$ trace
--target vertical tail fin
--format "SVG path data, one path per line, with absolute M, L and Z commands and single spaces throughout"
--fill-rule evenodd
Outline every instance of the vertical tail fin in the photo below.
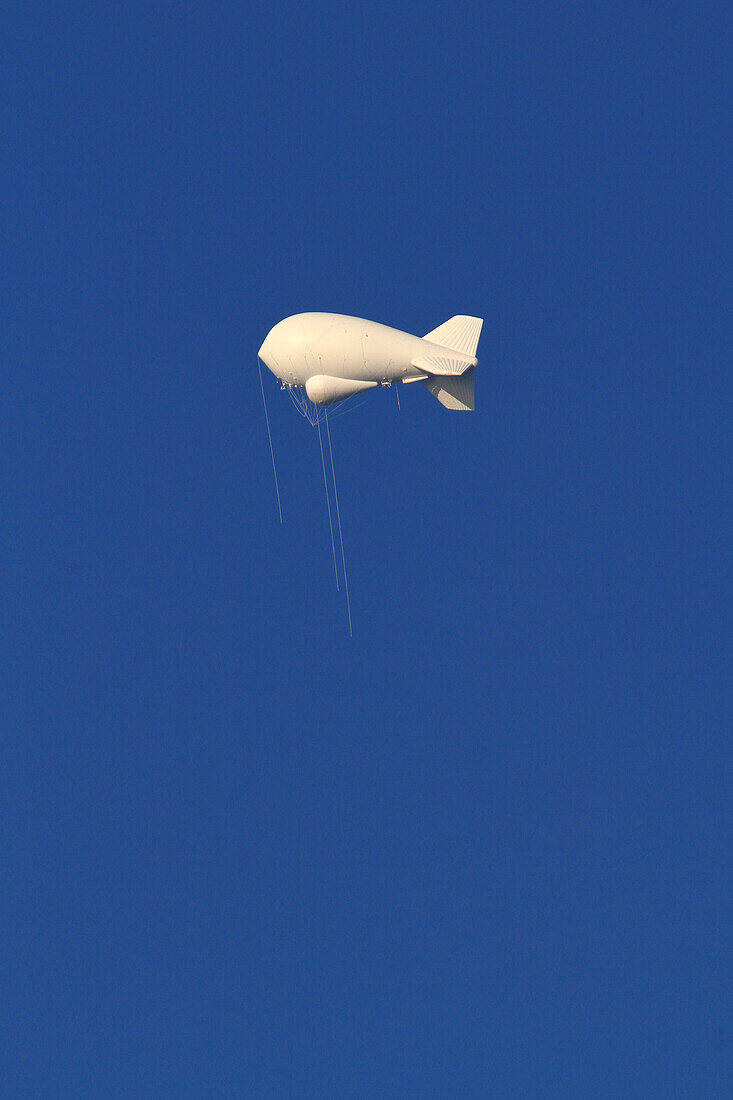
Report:
M 482 329 L 483 319 L 464 315 L 456 315 L 425 336 L 424 338 L 434 343 L 468 355 L 474 357 Z
M 422 379 L 422 383 L 439 401 L 446 408 L 457 411 L 474 411 L 474 382 L 475 368 L 471 368 L 461 375 L 439 376 L 432 376 Z

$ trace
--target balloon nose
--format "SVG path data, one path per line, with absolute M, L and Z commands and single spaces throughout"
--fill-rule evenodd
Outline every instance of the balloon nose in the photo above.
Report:
M 279 322 L 268 333 L 258 352 L 259 357 L 276 377 L 284 381 L 286 369 L 285 365 L 289 352 L 289 346 L 287 338 L 287 329 L 283 330 L 283 323 Z
M 258 352 L 258 356 L 265 364 L 271 372 L 277 375 L 277 363 L 273 351 L 272 330 L 266 337 L 261 346 Z

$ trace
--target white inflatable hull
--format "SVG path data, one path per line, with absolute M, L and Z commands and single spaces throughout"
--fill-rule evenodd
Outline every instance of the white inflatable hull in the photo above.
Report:
M 481 319 L 461 315 L 450 319 L 423 338 L 372 321 L 338 314 L 306 313 L 287 318 L 273 327 L 260 348 L 259 356 L 273 374 L 287 385 L 305 389 L 310 399 L 318 405 L 329 405 L 367 389 L 396 382 L 422 381 L 446 408 L 465 410 L 473 409 L 473 375 L 478 362 L 474 355 L 482 324 Z

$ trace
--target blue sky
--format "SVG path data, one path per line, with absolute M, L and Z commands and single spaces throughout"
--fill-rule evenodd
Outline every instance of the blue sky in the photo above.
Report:
M 3 515 L 2 964 L 2 1094 L 9 1096 L 727 1096 L 733 1087 L 730 846 L 730 266 L 729 15 L 723 5 L 296 5 L 131 4 L 16 5 L 5 15 L 2 90 Z M 335 591 L 317 437 L 269 377 L 265 378 L 285 519 L 279 527 L 255 360 L 262 338 L 278 319 L 306 309 L 353 313 L 422 335 L 458 312 L 484 316 L 474 415 L 448 414 L 420 385 L 373 393 L 332 427 L 354 626 L 349 639 L 343 597 Z

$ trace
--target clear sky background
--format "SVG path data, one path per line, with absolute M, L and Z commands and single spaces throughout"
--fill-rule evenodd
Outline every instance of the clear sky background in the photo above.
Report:
M 2 455 L 1 1024 L 0 1092 L 7 1097 L 348 1097 L 731 1096 L 733 1088 L 730 685 L 730 159 L 729 4 L 99 4 L 11 4 L 3 19 L 1 162 Z M 474 415 L 449 414 L 419 385 L 373 392 L 332 427 L 354 622 L 353 640 L 334 580 L 317 437 L 269 376 L 265 377 L 285 520 L 279 527 L 256 365 L 260 341 L 279 318 L 307 309 L 353 313 L 422 335 L 458 312 L 484 316 Z

